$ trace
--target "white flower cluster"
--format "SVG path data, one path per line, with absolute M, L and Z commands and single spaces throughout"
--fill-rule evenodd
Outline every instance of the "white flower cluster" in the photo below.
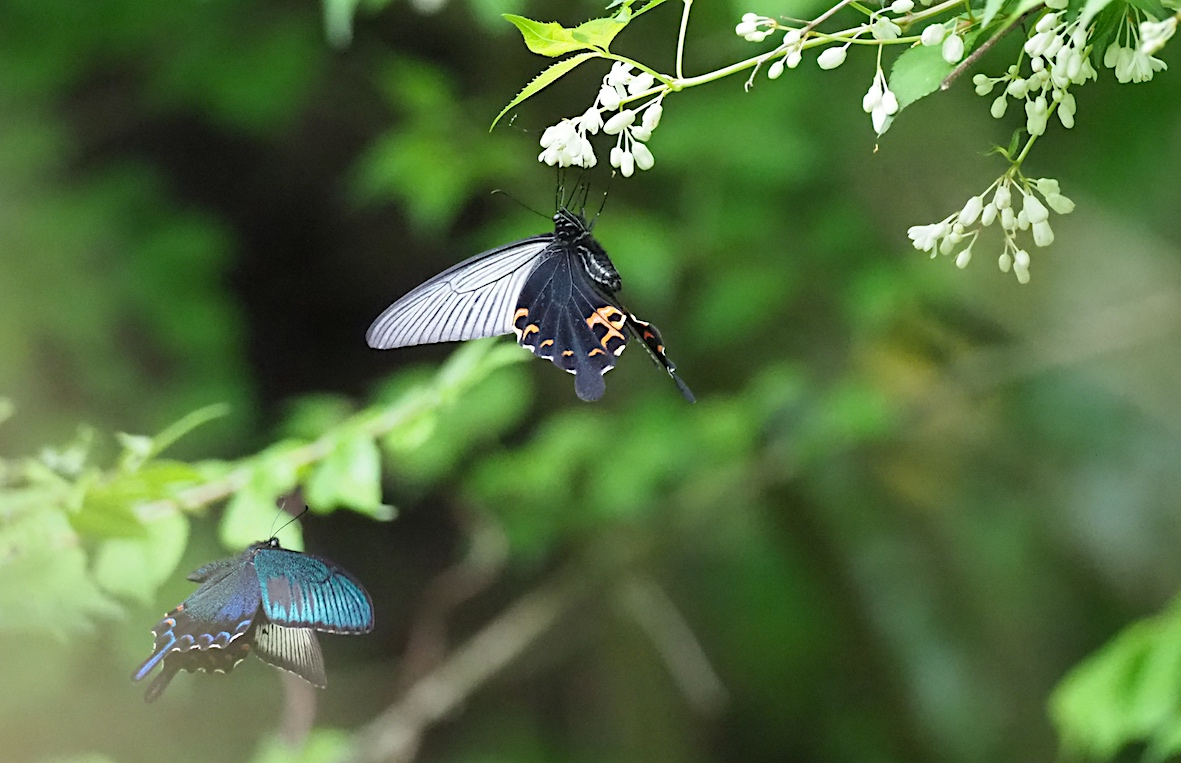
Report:
M 879 137 L 886 132 L 899 108 L 896 96 L 889 88 L 883 70 L 879 64 L 872 84 L 862 101 L 863 110 L 870 115 L 875 132 Z
M 1027 77 L 1020 76 L 1020 67 L 1014 63 L 1003 76 L 994 78 L 978 73 L 973 79 L 977 95 L 988 96 L 998 83 L 1003 83 L 1003 92 L 993 101 L 990 112 L 994 118 L 1002 118 L 1007 111 L 1007 99 L 1024 100 L 1027 131 L 1033 136 L 1039 136 L 1045 132 L 1049 115 L 1056 110 L 1063 127 L 1070 128 L 1075 124 L 1076 101 L 1069 89 L 1072 85 L 1082 85 L 1089 79 L 1097 79 L 1098 74 L 1089 60 L 1091 49 L 1088 42 L 1094 27 L 1081 25 L 1079 18 L 1069 22 L 1063 21 L 1061 13 L 1047 12 L 1037 22 L 1033 32 L 1024 45 L 1024 51 L 1030 58 L 1031 74 Z
M 941 46 L 941 57 L 948 63 L 953 65 L 958 63 L 963 58 L 965 51 L 965 40 L 953 29 L 950 34 L 945 23 L 934 23 L 925 27 L 920 36 L 920 42 L 923 46 L 930 47 Z
M 747 13 L 742 16 L 741 22 L 735 27 L 736 34 L 751 42 L 761 42 L 775 31 L 777 25 L 774 19 L 753 13 Z
M 1176 31 L 1179 17 L 1175 15 L 1161 22 L 1144 21 L 1139 24 L 1140 40 L 1139 51 L 1145 55 L 1150 55 L 1159 51 L 1172 37 Z
M 1141 83 L 1150 81 L 1156 72 L 1167 69 L 1166 63 L 1150 55 L 1162 47 L 1175 32 L 1177 20 L 1175 16 L 1162 22 L 1144 21 L 1137 27 L 1124 18 L 1115 35 L 1116 42 L 1109 45 L 1104 54 L 1103 64 L 1106 68 L 1113 69 L 1118 82 L 1125 84 L 1130 83 Z M 1121 37 L 1127 40 L 1125 45 L 1120 44 Z
M 955 258 L 956 267 L 965 268 L 971 260 L 973 247 L 982 229 L 998 220 L 1004 236 L 1004 247 L 997 263 L 1003 272 L 1013 271 L 1020 284 L 1029 283 L 1030 254 L 1017 244 L 1016 236 L 1019 231 L 1032 230 L 1034 245 L 1047 247 L 1054 241 L 1054 234 L 1049 222 L 1050 211 L 1068 215 L 1074 208 L 1073 201 L 1061 194 L 1058 182 L 1050 177 L 1031 181 L 1011 171 L 993 183 L 983 194 L 970 198 L 961 210 L 936 223 L 908 228 L 908 234 L 916 249 L 931 253 L 932 259 L 938 254 L 947 255 L 966 242 Z M 993 198 L 984 202 L 990 191 Z
M 542 150 L 537 159 L 551 166 L 577 166 L 589 168 L 597 165 L 597 158 L 588 136 L 597 134 L 601 128 L 604 134 L 617 136 L 616 144 L 610 153 L 610 163 L 626 177 L 630 177 L 636 169 L 646 170 L 654 166 L 654 156 L 645 144 L 659 123 L 662 112 L 662 93 L 636 109 L 621 108 L 625 100 L 639 96 L 651 90 L 656 81 L 653 75 L 646 72 L 636 73 L 631 65 L 616 61 L 604 80 L 594 103 L 580 116 L 566 119 L 545 129 L 540 142 Z M 603 114 L 616 111 L 604 121 Z

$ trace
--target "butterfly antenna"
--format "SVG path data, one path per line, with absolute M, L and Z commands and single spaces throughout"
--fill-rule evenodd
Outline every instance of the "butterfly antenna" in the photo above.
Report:
M 589 196 L 590 180 L 587 170 L 583 169 L 579 175 L 579 179 L 575 194 L 580 197 L 579 206 L 579 214 L 585 219 L 586 204 Z
M 288 526 L 298 520 L 303 516 L 308 513 L 309 507 L 305 504 L 303 509 L 286 522 L 270 535 L 271 538 L 276 538 L 279 533 Z
M 565 188 L 565 173 L 563 168 L 559 167 L 556 170 L 556 181 L 557 179 L 555 194 L 555 210 L 560 210 L 566 207 Z
M 495 194 L 502 194 L 510 199 L 525 209 L 546 219 L 549 221 L 550 217 L 534 209 L 518 199 L 503 189 L 495 189 L 490 193 Z
M 594 217 L 590 222 L 588 227 L 593 231 L 594 226 L 605 207 L 611 183 L 615 176 L 613 171 L 609 178 L 607 187 L 603 193 L 600 205 Z

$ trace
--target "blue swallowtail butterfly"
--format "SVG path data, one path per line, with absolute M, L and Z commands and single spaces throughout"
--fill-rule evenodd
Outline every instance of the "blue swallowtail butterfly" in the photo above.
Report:
M 537 235 L 481 253 L 431 278 L 392 304 L 369 327 L 366 338 L 370 348 L 385 349 L 449 341 L 458 341 L 514 333 L 521 346 L 575 375 L 575 391 L 583 401 L 599 400 L 605 390 L 603 375 L 612 368 L 631 336 L 638 338 L 656 362 L 666 370 L 686 400 L 695 401 L 691 391 L 678 376 L 657 329 L 623 307 L 615 297 L 621 286 L 620 276 L 604 249 L 595 239 L 584 216 L 563 206 L 553 217 L 555 232 Z
M 181 604 L 172 610 L 153 628 L 155 642 L 152 654 L 131 676 L 134 681 L 142 680 L 161 662 L 162 670 L 148 686 L 144 701 L 154 702 L 179 670 L 228 673 L 252 651 L 268 664 L 290 671 L 318 687 L 326 686 L 323 659 L 315 631 L 342 634 L 358 634 L 372 631 L 374 620 L 372 602 L 366 590 L 351 574 L 326 559 L 281 548 L 276 537 L 252 545 L 237 557 L 212 562 L 189 574 L 188 579 L 202 585 Z

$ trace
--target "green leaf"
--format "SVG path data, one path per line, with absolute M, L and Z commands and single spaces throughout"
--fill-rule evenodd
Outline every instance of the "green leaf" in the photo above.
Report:
M 1108 46 L 1108 42 L 1118 29 L 1125 15 L 1126 7 L 1123 3 L 1112 3 L 1098 13 L 1094 23 L 1094 29 L 1091 38 L 1093 64 L 1098 70 L 1101 66 L 1101 62 Z
M 266 538 L 278 519 L 285 526 L 276 533 L 282 547 L 301 552 L 304 548 L 301 525 L 297 522 L 288 523 L 289 518 L 285 513 L 281 514 L 276 504 L 276 495 L 268 491 L 260 491 L 256 486 L 249 486 L 236 494 L 228 503 L 219 527 L 219 535 L 223 545 L 234 550 L 241 550 L 253 543 Z
M 889 81 L 889 87 L 895 93 L 900 111 L 920 99 L 939 89 L 943 80 L 954 70 L 955 66 L 946 62 L 942 56 L 941 46 L 924 46 L 920 45 L 904 51 L 894 62 Z M 970 51 L 978 34 L 974 32 L 964 36 L 965 49 Z
M 1154 618 L 1133 624 L 1072 670 L 1053 692 L 1050 701 L 1050 712 L 1066 751 L 1086 758 L 1105 759 L 1113 757 L 1127 745 L 1154 740 L 1152 754 L 1166 754 L 1177 742 L 1177 730 L 1181 717 L 1181 611 L 1175 603 L 1171 610 Z
M 326 38 L 331 45 L 338 48 L 348 47 L 352 40 L 354 15 L 360 0 L 323 0 L 323 18 Z
M 181 462 L 167 461 L 154 461 L 134 472 L 118 473 L 106 481 L 92 485 L 85 490 L 79 510 L 70 517 L 71 524 L 82 536 L 97 537 L 144 537 L 145 529 L 135 510 L 142 503 L 174 498 L 179 491 L 203 482 L 204 477 L 195 467 Z
M 1129 5 L 1135 8 L 1151 15 L 1158 21 L 1164 20 L 1168 16 L 1172 14 L 1165 9 L 1160 0 L 1127 0 Z
M 86 556 L 66 516 L 58 511 L 48 509 L 24 515 L 0 526 L 0 632 L 46 633 L 61 636 L 89 628 L 91 616 L 118 614 L 119 609 L 93 582 L 87 572 Z
M 1112 0 L 1086 0 L 1080 15 L 1080 23 L 1085 26 L 1109 5 L 1114 1 Z
M 942 81 L 955 68 L 943 59 L 940 46 L 920 46 L 905 50 L 894 62 L 889 81 L 889 87 L 894 92 L 898 102 L 899 111 L 938 89 Z
M 633 19 L 647 12 L 664 3 L 667 0 L 651 0 L 643 6 L 637 11 L 634 12 L 631 17 Z
M 525 43 L 530 51 L 548 57 L 556 57 L 572 52 L 585 49 L 587 45 L 576 40 L 570 30 L 555 22 L 539 22 L 514 14 L 503 14 L 504 18 L 515 25 L 521 32 Z
M 1020 0 L 1010 11 L 1003 24 L 1003 28 L 1006 28 L 1020 19 L 1025 13 L 1044 4 L 1044 0 Z
M 992 21 L 998 14 L 1007 0 L 987 0 L 984 10 L 980 25 L 981 29 L 987 28 Z
M 555 63 L 536 77 L 506 105 L 493 121 L 489 129 L 490 132 L 502 117 L 510 110 L 548 86 L 586 61 L 592 58 L 600 57 L 599 53 L 583 53 Z
M 162 452 L 180 439 L 199 427 L 209 422 L 225 416 L 230 412 L 230 406 L 223 403 L 218 403 L 201 408 L 188 414 L 168 426 L 153 438 L 153 446 L 150 456 L 154 456 Z
M 597 47 L 606 50 L 616 35 L 626 27 L 628 21 L 615 18 L 599 18 L 582 23 L 571 32 L 573 39 L 584 44 L 584 46 Z
M 305 495 L 310 507 L 320 513 L 326 513 L 340 507 L 349 508 L 382 521 L 391 520 L 394 515 L 393 507 L 381 503 L 381 463 L 380 452 L 372 437 L 364 434 L 355 434 L 343 438 L 328 456 L 316 466 L 305 486 Z
M 103 543 L 97 554 L 93 572 L 96 583 L 104 590 L 114 595 L 132 599 L 145 604 L 151 604 L 159 586 L 172 576 L 181 559 L 187 543 L 189 531 L 189 519 L 177 512 L 161 516 L 145 524 L 146 537 L 139 539 L 112 539 Z
M 293 747 L 289 741 L 276 736 L 263 740 L 255 757 L 253 763 L 331 763 L 348 757 L 351 739 L 347 733 L 341 730 L 316 728 L 311 731 L 298 747 Z

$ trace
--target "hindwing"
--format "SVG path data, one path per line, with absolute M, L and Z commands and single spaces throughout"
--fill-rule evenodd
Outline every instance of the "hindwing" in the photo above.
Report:
M 267 622 L 258 625 L 255 635 L 256 655 L 264 661 L 274 666 L 296 674 L 315 686 L 323 689 L 326 685 L 326 677 L 321 649 L 314 631 L 308 628 L 290 628 Z
M 168 613 L 153 629 L 154 641 L 153 654 L 131 675 L 134 681 L 142 680 L 163 660 L 164 668 L 148 688 L 145 698 L 149 702 L 158 697 L 179 669 L 229 672 L 249 651 L 249 633 L 259 612 L 260 594 L 257 578 L 243 561 L 234 569 L 229 565 L 218 565 L 214 574 L 195 592 L 180 605 Z M 209 570 L 213 565 L 208 565 L 194 574 Z
M 589 277 L 575 253 L 568 246 L 558 254 L 544 260 L 533 272 L 522 289 L 514 315 L 513 327 L 519 343 L 540 357 L 575 375 L 576 392 L 582 400 L 598 400 L 606 390 L 602 375 L 615 366 L 615 358 L 626 348 L 627 336 L 623 332 L 626 316 L 604 296 Z

